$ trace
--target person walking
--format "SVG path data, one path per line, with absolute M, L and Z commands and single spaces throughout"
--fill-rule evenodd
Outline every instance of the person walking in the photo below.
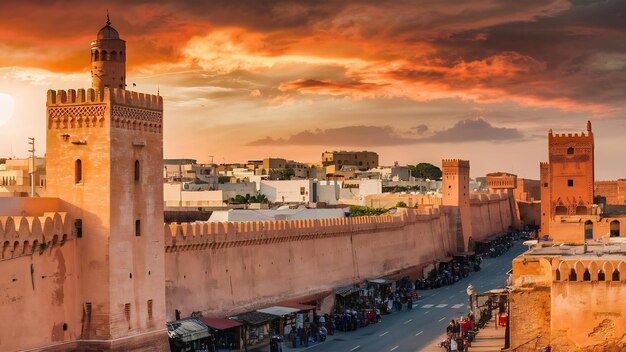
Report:
M 448 338 L 449 338 L 453 337 L 455 328 L 455 322 L 456 321 L 452 320 L 451 321 L 447 327 L 446 328 L 446 333 Z

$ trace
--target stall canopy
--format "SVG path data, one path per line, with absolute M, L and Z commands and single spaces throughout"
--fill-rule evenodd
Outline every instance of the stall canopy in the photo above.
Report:
M 261 312 L 248 312 L 234 317 L 232 318 L 237 320 L 242 321 L 250 325 L 260 325 L 278 318 L 274 315 L 270 314 Z
M 353 293 L 361 291 L 361 289 L 357 287 L 353 286 L 347 286 L 345 287 L 340 287 L 335 290 L 336 294 L 340 296 L 344 297 Z
M 315 309 L 318 307 L 311 305 L 297 303 L 293 303 L 287 302 L 288 303 L 281 304 L 281 306 L 298 309 L 298 311 L 306 311 Z
M 279 306 L 272 306 L 274 307 L 270 307 L 258 310 L 256 311 L 258 312 L 270 314 L 276 316 L 282 317 L 300 311 L 299 309 L 287 307 Z
M 380 285 L 386 285 L 391 284 L 395 281 L 386 279 L 379 278 L 379 279 L 368 280 L 369 283 Z
M 197 340 L 211 336 L 207 327 L 207 326 L 200 321 L 196 319 L 184 319 L 186 320 L 181 320 L 167 323 L 168 332 L 169 338 L 178 338 L 184 342 L 188 342 Z
M 243 325 L 239 322 L 231 319 L 215 318 L 202 317 L 198 319 L 209 327 L 216 330 L 224 330 Z

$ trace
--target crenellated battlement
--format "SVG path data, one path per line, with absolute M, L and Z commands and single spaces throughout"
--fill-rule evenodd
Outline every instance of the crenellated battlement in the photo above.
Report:
M 580 134 L 576 133 L 569 133 L 555 134 L 550 131 L 548 135 L 549 139 L 549 143 L 570 142 L 593 142 L 593 135 L 591 131 L 586 134 L 582 131 Z
M 547 162 L 540 162 L 540 169 L 548 169 L 549 167 L 549 163 Z
M 74 222 L 70 215 L 66 213 L 55 213 L 46 213 L 42 216 L 37 217 L 33 216 L 0 216 L 0 241 L 2 245 L 1 259 L 8 259 L 24 255 L 28 255 L 46 248 L 56 245 L 61 244 L 69 238 L 73 236 Z
M 154 95 L 141 93 L 133 91 L 129 91 L 124 89 L 120 89 L 114 88 L 110 95 L 112 103 L 123 105 L 146 109 L 156 110 L 163 111 L 163 98 L 159 95 Z M 109 89 L 105 88 L 105 92 Z
M 141 93 L 117 88 L 112 89 L 106 88 L 102 91 L 91 89 L 66 90 L 48 90 L 47 95 L 47 106 L 63 106 L 81 104 L 98 104 L 111 102 L 115 104 L 146 109 L 163 111 L 163 99 L 161 96 Z
M 443 159 L 442 162 L 442 166 L 445 167 L 457 167 L 468 168 L 470 167 L 469 162 L 469 160 L 453 159 Z
M 428 221 L 441 216 L 442 212 L 437 206 L 429 209 L 401 209 L 394 215 L 369 216 L 349 218 L 298 220 L 286 220 L 243 222 L 216 222 L 169 224 L 164 225 L 165 244 L 166 252 L 212 248 L 222 248 L 253 245 L 269 244 L 290 241 L 298 241 L 338 236 L 363 232 L 368 233 L 395 228 L 400 228 L 408 224 L 420 221 Z

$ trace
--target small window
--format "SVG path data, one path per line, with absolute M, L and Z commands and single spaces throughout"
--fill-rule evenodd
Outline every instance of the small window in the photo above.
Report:
M 147 301 L 147 304 L 148 318 L 151 319 L 153 318 L 153 300 L 151 299 Z
M 83 179 L 82 168 L 82 161 L 79 159 L 78 158 L 75 162 L 75 183 L 82 183 Z
M 140 179 L 140 164 L 138 160 L 135 160 L 134 165 L 134 179 L 135 183 L 139 183 Z
M 82 219 L 76 219 L 74 222 L 74 234 L 76 238 L 82 238 Z
M 569 147 L 567 150 L 567 154 L 570 154 L 568 155 L 574 154 L 574 149 L 573 147 Z
M 131 306 L 131 304 L 130 303 L 126 303 L 124 306 L 124 312 L 126 319 L 126 320 L 130 322 Z
M 547 182 L 543 184 L 543 187 L 548 187 L 548 183 Z
M 605 274 L 601 269 L 598 273 L 598 281 L 605 281 Z
M 612 281 L 620 281 L 620 274 L 618 270 L 614 270 L 612 274 Z
M 136 220 L 135 223 L 135 234 L 136 236 L 140 236 L 141 234 L 141 225 L 140 220 Z
M 591 279 L 590 273 L 589 270 L 586 269 L 583 275 L 583 281 L 590 281 Z
M 90 302 L 86 302 L 85 305 L 84 310 L 84 314 L 86 318 L 87 321 L 89 321 L 91 320 L 92 310 L 92 303 Z
M 300 193 L 301 195 L 305 195 L 305 187 L 300 187 Z
M 556 271 L 556 281 L 560 281 L 561 280 L 560 275 L 560 271 L 558 268 Z
M 568 179 L 567 183 L 568 185 L 568 187 L 573 187 L 574 185 L 574 180 L 572 179 Z

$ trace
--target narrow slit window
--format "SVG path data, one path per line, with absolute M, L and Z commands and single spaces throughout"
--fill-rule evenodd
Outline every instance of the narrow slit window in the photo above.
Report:
M 141 234 L 141 224 L 140 220 L 136 220 L 135 223 L 135 234 L 136 236 L 140 236 Z
M 83 179 L 82 165 L 82 161 L 79 159 L 78 158 L 75 162 L 75 183 L 82 183 Z
M 137 160 L 135 160 L 134 165 L 134 179 L 135 183 L 139 183 L 140 181 L 140 162 Z

